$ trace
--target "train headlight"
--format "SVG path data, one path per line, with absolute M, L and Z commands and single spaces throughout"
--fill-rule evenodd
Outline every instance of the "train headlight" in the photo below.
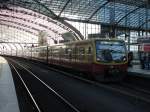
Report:
M 123 61 L 126 61 L 128 59 L 125 57 L 123 57 Z
M 97 61 L 100 61 L 100 58 L 97 58 Z

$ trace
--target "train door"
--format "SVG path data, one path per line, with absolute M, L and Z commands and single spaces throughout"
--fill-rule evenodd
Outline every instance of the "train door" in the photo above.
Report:
M 48 50 L 49 50 L 48 55 L 48 61 L 51 62 L 52 58 L 52 49 L 49 45 Z
M 74 64 L 75 60 L 75 47 L 72 47 L 72 61 Z
M 85 46 L 81 46 L 80 48 L 79 46 L 79 61 L 82 63 L 86 62 L 85 61 Z
M 65 48 L 62 47 L 64 46 L 59 46 L 59 59 L 61 63 L 64 59 Z
M 86 55 L 85 55 L 87 63 L 91 63 L 92 61 L 92 46 L 87 46 L 86 49 Z
M 65 49 L 65 60 L 68 62 L 70 62 L 72 58 L 72 48 L 69 47 L 71 46 L 67 46 Z

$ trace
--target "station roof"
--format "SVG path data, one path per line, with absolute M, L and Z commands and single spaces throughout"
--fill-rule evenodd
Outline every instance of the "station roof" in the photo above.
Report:
M 150 30 L 150 16 L 150 10 L 149 8 L 150 4 L 149 0 L 11 0 L 15 3 L 14 4 L 30 9 L 34 10 L 39 9 L 41 13 L 42 13 L 49 16 L 54 19 L 69 20 L 75 21 L 79 21 L 93 23 L 97 23 L 105 25 L 114 25 L 118 27 L 124 27 L 132 29 L 137 29 L 146 30 L 144 29 Z
M 51 37 L 61 37 L 63 33 L 67 32 L 71 32 L 77 34 L 77 39 L 79 39 L 78 36 L 82 39 L 83 39 L 82 34 L 75 28 L 70 24 L 66 21 L 74 21 L 97 24 L 120 27 L 131 29 L 149 30 L 150 32 L 150 4 L 149 0 L 0 0 L 0 24 L 6 26 L 14 28 L 20 30 L 24 31 L 33 35 L 38 35 L 38 32 L 43 31 L 47 31 L 50 38 Z
M 28 10 L 30 10 L 43 14 L 46 16 L 50 17 L 51 19 L 59 21 L 59 22 L 64 24 L 73 30 L 75 30 L 75 29 L 66 23 L 65 20 L 76 21 L 78 21 L 90 23 L 95 23 L 105 25 L 113 25 L 117 27 L 133 28 L 140 29 L 144 29 L 150 30 L 150 16 L 150 10 L 149 8 L 150 4 L 149 0 L 0 0 L 0 3 L 5 5 L 0 5 L 1 10 L 2 9 L 10 9 L 14 11 L 12 12 L 17 12 L 15 11 L 19 10 L 18 7 L 23 11 L 19 11 L 27 15 L 32 15 L 33 17 L 37 17 L 37 15 Z M 7 16 L 5 14 L 4 17 L 6 17 Z M 22 10 L 27 9 L 24 11 Z M 44 18 L 48 18 L 44 17 L 42 18 Z M 79 36 L 81 36 L 80 33 Z M 2 14 L 0 15 L 3 16 Z M 7 17 L 11 17 L 9 16 L 8 16 Z

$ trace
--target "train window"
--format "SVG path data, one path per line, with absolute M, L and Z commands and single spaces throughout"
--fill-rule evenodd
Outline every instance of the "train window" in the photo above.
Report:
M 75 48 L 72 48 L 72 59 L 76 60 L 77 59 L 77 55 L 78 51 L 77 53 L 78 48 L 77 47 L 73 47 Z
M 68 52 L 72 52 L 72 49 L 70 48 L 69 47 Z
M 78 52 L 78 47 L 75 47 L 75 53 L 77 56 Z
M 71 48 L 66 48 L 65 50 L 65 54 L 69 54 L 72 50 Z
M 68 54 L 68 51 L 66 47 L 65 52 L 65 54 Z
M 79 54 L 85 54 L 85 50 L 82 46 L 80 49 L 79 47 Z
M 124 43 L 119 41 L 96 41 L 96 53 L 97 61 L 107 62 L 107 63 L 112 61 L 119 62 L 125 61 L 123 60 L 125 56 L 126 58 L 126 47 Z
M 85 57 L 85 48 L 84 47 L 80 47 L 79 49 L 79 53 L 78 58 L 80 61 L 83 61 Z
M 88 49 L 88 54 L 91 54 L 91 50 L 92 51 L 90 46 Z
M 76 48 L 73 48 L 72 51 L 73 54 L 77 53 L 76 52 Z

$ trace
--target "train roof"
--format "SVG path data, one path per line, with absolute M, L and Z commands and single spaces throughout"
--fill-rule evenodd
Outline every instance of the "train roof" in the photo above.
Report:
M 88 42 L 92 42 L 96 40 L 101 40 L 114 41 L 123 41 L 125 40 L 114 38 L 113 39 L 107 38 L 94 38 L 96 39 L 91 39 L 83 40 L 79 40 L 70 42 L 62 43 L 64 44 L 77 43 Z
M 53 45 L 47 45 L 50 46 L 60 46 L 70 44 L 76 44 L 79 43 L 77 44 L 83 43 L 87 43 L 92 42 L 96 40 L 100 40 L 113 41 L 123 41 L 124 43 L 124 40 L 115 38 L 112 39 L 108 38 L 97 38 L 95 39 L 91 39 L 83 40 L 79 40 L 75 41 L 67 42 L 62 43 Z M 42 47 L 47 47 L 45 46 L 39 46 L 35 48 Z

